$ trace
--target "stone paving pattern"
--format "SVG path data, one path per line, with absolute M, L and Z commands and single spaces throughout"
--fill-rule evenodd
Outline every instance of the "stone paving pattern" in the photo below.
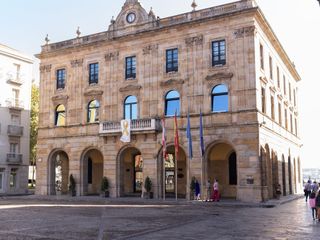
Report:
M 273 239 L 277 240 L 288 239 L 319 239 L 320 231 L 320 223 L 313 221 L 308 204 L 301 198 L 282 205 L 250 205 L 232 201 L 226 201 L 218 203 L 181 201 L 177 202 L 170 200 L 166 201 L 134 199 L 104 199 L 96 197 L 88 198 L 36 198 L 30 197 L 0 197 L 0 239 L 21 239 L 25 240 L 34 239 L 38 240 L 43 239 L 55 240 L 66 239 L 74 240 L 109 239 L 215 239 L 223 240 L 228 239 Z

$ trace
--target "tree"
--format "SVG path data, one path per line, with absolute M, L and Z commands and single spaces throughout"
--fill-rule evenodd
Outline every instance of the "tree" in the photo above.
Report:
M 32 177 L 32 188 L 34 185 L 34 180 L 36 161 L 37 156 L 36 151 L 37 140 L 38 132 L 39 112 L 39 87 L 33 82 L 32 81 L 31 98 L 31 103 L 30 124 L 30 164 L 33 168 Z

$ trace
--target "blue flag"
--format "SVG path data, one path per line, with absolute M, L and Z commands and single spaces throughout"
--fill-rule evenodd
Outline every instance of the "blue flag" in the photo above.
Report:
M 192 147 L 192 138 L 191 133 L 190 118 L 189 113 L 188 111 L 187 123 L 187 127 L 186 132 L 188 140 L 188 147 L 189 153 L 189 157 L 191 160 L 193 156 Z
M 202 113 L 200 109 L 200 129 L 199 127 L 200 131 L 200 147 L 201 155 L 203 158 L 205 151 L 204 145 L 203 132 L 203 128 L 202 117 Z

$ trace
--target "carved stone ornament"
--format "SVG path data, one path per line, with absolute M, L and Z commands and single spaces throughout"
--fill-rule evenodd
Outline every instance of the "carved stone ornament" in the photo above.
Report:
M 104 93 L 103 92 L 102 90 L 87 90 L 89 91 L 85 91 L 84 95 L 87 96 L 100 96 Z
M 66 95 L 57 95 L 52 97 L 52 101 L 64 101 L 68 100 L 69 97 Z
M 40 71 L 41 73 L 46 72 L 50 72 L 51 70 L 52 65 L 44 65 L 40 66 Z
M 185 81 L 182 79 L 170 79 L 162 82 L 160 82 L 160 86 L 164 87 L 165 86 L 180 85 L 184 84 Z
M 132 91 L 139 90 L 143 87 L 140 85 L 131 84 L 124 87 L 122 87 L 118 90 L 121 92 Z
M 75 60 L 72 60 L 70 61 L 72 68 L 79 67 L 81 67 L 83 64 L 83 59 L 79 59 Z
M 143 55 L 147 55 L 153 53 L 151 52 L 156 52 L 158 49 L 158 44 L 151 44 L 143 48 Z
M 217 72 L 219 73 L 214 73 L 216 74 L 206 76 L 206 78 L 205 78 L 207 81 L 221 79 L 231 79 L 233 77 L 233 73 L 229 72 L 226 73 L 222 72 Z
M 196 45 L 202 45 L 203 43 L 203 35 L 198 35 L 198 36 L 186 38 L 185 41 L 185 42 L 188 48 L 189 47 Z
M 119 56 L 119 52 L 117 51 L 115 52 L 110 52 L 106 54 L 105 55 L 105 60 L 108 61 L 113 61 L 118 60 Z
M 242 38 L 246 36 L 254 36 L 256 32 L 256 30 L 255 26 L 248 26 L 250 27 L 239 28 L 241 29 L 236 29 L 234 32 L 235 38 Z

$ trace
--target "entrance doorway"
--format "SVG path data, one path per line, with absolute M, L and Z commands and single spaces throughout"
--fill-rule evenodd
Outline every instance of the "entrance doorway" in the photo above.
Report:
M 53 154 L 48 162 L 50 162 L 49 171 L 49 187 L 48 191 L 50 195 L 53 195 L 68 194 L 68 190 L 69 170 L 69 160 L 67 154 L 63 151 L 58 151 L 54 153 Z
M 144 180 L 143 167 L 143 158 L 140 151 L 134 147 L 130 147 L 123 150 L 120 154 L 120 162 L 118 166 L 119 172 L 120 172 L 119 177 L 119 183 L 118 187 L 120 196 L 129 196 L 140 197 L 141 195 Z
M 232 198 L 236 198 L 237 196 L 238 173 L 237 172 L 237 155 L 235 151 L 232 146 L 226 143 L 219 143 L 214 145 L 210 148 L 208 152 L 206 164 L 205 169 L 207 169 L 205 181 L 210 178 L 211 184 L 214 182 L 214 179 L 217 179 L 219 183 L 219 188 L 220 192 L 223 197 Z
M 103 176 L 103 156 L 99 150 L 95 149 L 91 149 L 85 153 L 83 158 L 82 159 L 82 195 L 96 195 L 100 194 L 100 187 Z

